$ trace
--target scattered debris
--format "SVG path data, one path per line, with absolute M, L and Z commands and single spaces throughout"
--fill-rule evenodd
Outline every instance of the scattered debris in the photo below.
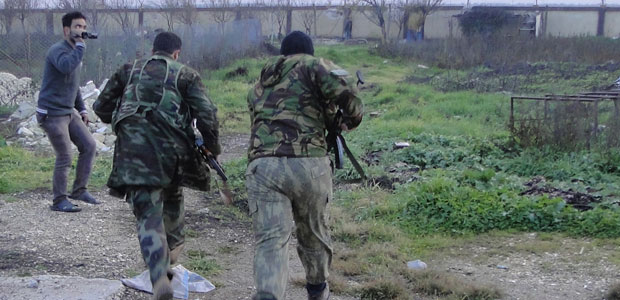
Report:
M 407 142 L 395 142 L 394 145 L 394 149 L 400 149 L 409 147 L 411 145 Z
M 544 177 L 540 176 L 537 176 L 525 184 L 529 189 L 519 194 L 531 196 L 547 194 L 551 198 L 561 197 L 566 203 L 571 205 L 575 208 L 583 211 L 593 209 L 592 203 L 598 203 L 602 201 L 601 197 L 575 191 L 571 189 L 567 190 L 563 190 L 547 185 Z
M 12 74 L 3 72 L 0 72 L 0 105 L 10 106 L 19 105 L 24 102 L 30 102 L 31 100 L 36 98 L 34 94 L 38 94 L 38 90 L 33 87 L 31 78 L 23 77 L 25 78 L 18 78 Z
M 7 145 L 15 144 L 26 148 L 35 149 L 51 149 L 51 145 L 44 131 L 37 122 L 35 114 L 38 96 L 38 88 L 32 86 L 29 78 L 16 79 L 15 76 L 8 73 L 0 73 L 0 104 L 5 105 L 19 105 L 15 112 L 10 115 L 8 119 L 1 122 L 2 126 L 11 126 L 11 128 L 15 128 L 14 135 L 7 137 Z M 88 126 L 96 141 L 98 152 L 109 152 L 113 149 L 116 138 L 111 129 L 110 125 L 101 122 L 92 109 L 92 105 L 107 82 L 106 79 L 99 88 L 91 81 L 87 82 L 80 90 L 82 96 L 89 116 L 89 122 Z M 11 94 L 4 90 L 7 86 L 15 89 L 20 92 L 16 94 Z M 22 88 L 27 88 L 27 90 L 18 90 Z
M 248 75 L 248 71 L 247 68 L 243 67 L 238 67 L 236 69 L 225 74 L 225 79 L 230 79 L 241 76 L 246 76 Z

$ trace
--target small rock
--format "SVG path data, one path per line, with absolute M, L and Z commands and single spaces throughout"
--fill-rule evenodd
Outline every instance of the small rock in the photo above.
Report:
M 22 127 L 18 129 L 17 134 L 29 137 L 33 136 L 35 134 L 32 131 L 25 127 Z
M 499 269 L 507 270 L 510 268 L 506 267 L 508 266 L 500 265 L 495 266 Z
M 93 136 L 93 138 L 103 144 L 105 140 L 106 136 L 100 133 L 95 133 L 91 135 Z
M 28 283 L 27 282 L 27 286 L 28 288 L 32 288 L 34 289 L 38 288 L 39 284 L 39 282 L 38 281 L 34 279 L 30 279 Z
M 424 69 L 428 69 L 430 67 L 420 64 L 418 64 L 417 67 L 420 68 Z
M 427 264 L 420 260 L 413 260 L 415 261 L 411 261 L 407 262 L 407 266 L 409 269 L 418 270 L 422 270 L 427 268 Z
M 375 111 L 374 112 L 370 112 L 369 115 L 371 117 L 377 117 L 381 114 L 379 112 Z

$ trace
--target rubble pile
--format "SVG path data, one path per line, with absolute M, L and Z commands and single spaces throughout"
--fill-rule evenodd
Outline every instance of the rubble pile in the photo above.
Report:
M 13 85 L 3 84 L 11 80 L 3 80 L 14 76 L 7 73 L 0 73 L 0 103 L 4 105 L 18 105 L 16 111 L 3 123 L 8 124 L 17 124 L 15 134 L 7 138 L 7 144 L 13 144 L 28 148 L 36 149 L 43 149 L 47 148 L 52 149 L 49 141 L 43 129 L 38 125 L 35 114 L 38 95 L 38 89 L 31 86 L 29 78 L 23 78 L 13 82 Z M 91 81 L 87 82 L 85 86 L 79 88 L 89 115 L 89 122 L 88 126 L 96 142 L 98 152 L 112 152 L 116 138 L 111 129 L 111 125 L 102 123 L 92 110 L 92 106 L 96 99 L 107 82 L 107 79 L 98 87 Z M 6 92 L 3 87 L 10 86 L 14 89 L 22 87 L 26 82 L 29 90 L 20 92 L 22 96 L 17 97 L 11 96 L 10 92 Z M 8 100 L 7 97 L 13 97 Z
M 36 98 L 34 94 L 38 94 L 38 90 L 33 87 L 31 79 L 26 77 L 22 78 L 18 78 L 12 74 L 3 72 L 0 72 L 0 105 L 9 106 L 17 105 L 25 101 L 31 100 L 32 98 Z

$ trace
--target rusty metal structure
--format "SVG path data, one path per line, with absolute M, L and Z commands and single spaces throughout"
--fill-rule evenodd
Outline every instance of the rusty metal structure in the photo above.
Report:
M 606 103 L 613 102 L 613 108 L 607 107 L 609 111 L 607 112 L 606 121 L 610 124 L 615 124 L 615 126 L 609 129 L 609 134 L 618 137 L 620 134 L 615 127 L 620 123 L 620 89 L 612 89 L 603 91 L 587 92 L 570 95 L 561 95 L 549 94 L 542 96 L 513 96 L 510 100 L 510 114 L 509 125 L 512 131 L 516 128 L 516 122 L 521 121 L 534 120 L 541 121 L 544 123 L 550 120 L 550 105 L 555 104 L 574 104 L 576 103 L 587 104 L 580 108 L 586 109 L 586 115 L 591 116 L 590 127 L 588 131 L 588 137 L 586 143 L 587 148 L 590 148 L 591 140 L 596 138 L 600 131 L 600 107 L 602 103 Z M 536 119 L 530 118 L 516 119 L 515 104 L 518 100 L 519 102 L 530 101 L 536 101 L 543 102 L 542 118 Z

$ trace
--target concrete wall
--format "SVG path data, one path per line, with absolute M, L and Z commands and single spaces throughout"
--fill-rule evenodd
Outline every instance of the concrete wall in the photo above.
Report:
M 598 16 L 598 12 L 594 11 L 582 12 L 584 11 L 549 11 L 546 16 L 546 35 L 562 37 L 577 36 L 581 36 L 588 35 L 593 36 L 597 34 Z
M 573 7 L 561 8 L 511 8 L 505 8 L 520 13 L 541 14 L 543 22 L 542 27 L 545 35 L 568 37 L 569 36 L 598 35 L 599 29 L 605 37 L 615 37 L 620 36 L 620 8 L 607 8 L 601 30 L 599 27 L 599 8 L 577 8 Z M 444 7 L 428 16 L 425 25 L 425 38 L 445 38 L 450 36 L 457 37 L 461 36 L 458 20 L 454 16 L 462 13 L 462 9 L 458 7 Z M 344 16 L 342 7 L 335 8 L 317 7 L 316 14 L 316 26 L 312 25 L 311 34 L 315 36 L 326 37 L 342 37 Z M 353 22 L 352 37 L 358 38 L 381 39 L 381 29 L 358 10 L 353 10 L 351 17 Z M 260 20 L 262 33 L 265 37 L 278 32 L 275 9 L 255 8 L 243 9 L 241 18 L 256 18 Z M 115 18 L 119 13 L 102 11 L 98 13 L 99 23 L 98 30 L 100 34 L 122 34 L 122 30 Z M 29 15 L 26 21 L 26 31 L 47 33 L 47 15 L 51 12 L 44 10 L 37 10 Z M 143 12 L 143 28 L 147 30 L 153 30 L 157 28 L 168 29 L 165 18 L 162 13 L 156 10 L 148 10 Z M 195 25 L 210 28 L 217 25 L 213 16 L 214 12 L 209 10 L 198 9 Z M 302 20 L 304 12 L 313 14 L 312 8 L 292 8 L 292 15 L 291 29 L 305 31 Z M 386 22 L 390 21 L 388 35 L 390 39 L 401 39 L 403 33 L 398 31 L 400 26 L 396 17 L 397 11 L 393 9 L 391 19 L 386 9 L 385 18 Z M 64 12 L 53 11 L 53 32 L 60 35 L 62 31 L 60 20 Z M 129 13 L 133 28 L 137 32 L 139 12 L 133 11 Z M 20 21 L 15 19 L 12 25 L 12 33 L 23 33 Z M 230 19 L 234 20 L 238 15 L 234 12 L 230 12 Z M 180 28 L 184 25 L 177 21 L 174 28 Z M 282 31 L 286 34 L 286 19 Z M 4 34 L 6 30 L 2 29 L 0 34 Z M 286 10 L 281 12 L 286 16 Z
M 462 12 L 459 10 L 440 10 L 434 12 L 427 17 L 425 24 L 425 38 L 446 38 L 451 35 L 454 37 L 459 37 L 462 35 L 458 20 L 454 16 L 459 14 Z
M 605 20 L 604 35 L 608 37 L 619 37 L 620 35 L 620 11 L 613 11 L 611 12 L 607 12 L 605 18 Z

